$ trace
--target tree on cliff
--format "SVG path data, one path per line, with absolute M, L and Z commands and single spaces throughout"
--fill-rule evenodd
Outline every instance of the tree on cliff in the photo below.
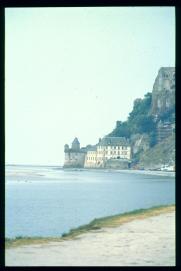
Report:
M 119 125 L 108 135 L 110 136 L 125 137 L 130 138 L 131 134 L 138 133 L 149 133 L 155 129 L 155 124 L 152 116 L 149 115 L 151 104 L 152 98 L 152 94 L 148 92 L 149 93 L 145 94 L 143 99 L 135 99 L 133 109 L 129 115 L 128 120 L 124 122 L 117 122 Z

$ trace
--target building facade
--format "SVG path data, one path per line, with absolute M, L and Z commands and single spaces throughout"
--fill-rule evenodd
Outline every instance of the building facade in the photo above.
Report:
M 85 158 L 85 162 L 84 167 L 89 168 L 93 167 L 96 168 L 105 168 L 110 167 L 111 164 L 118 164 L 124 161 L 125 162 L 129 163 L 129 162 L 131 158 L 131 148 L 128 142 L 125 138 L 121 137 L 105 137 L 101 140 L 100 140 L 98 144 L 92 149 L 88 150 Z M 114 161 L 119 159 L 119 162 Z
M 64 146 L 65 158 L 64 164 L 64 168 L 121 168 L 127 168 L 131 158 L 131 148 L 126 138 L 120 137 L 104 137 L 103 139 L 99 139 L 99 143 L 93 146 L 89 145 L 83 148 L 80 148 L 80 143 L 76 137 L 72 143 L 71 149 L 67 144 Z

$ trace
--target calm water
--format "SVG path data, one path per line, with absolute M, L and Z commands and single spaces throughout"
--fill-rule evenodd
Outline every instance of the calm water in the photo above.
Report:
M 25 236 L 60 236 L 62 233 L 67 232 L 72 228 L 88 223 L 95 218 L 122 213 L 141 208 L 146 208 L 159 205 L 170 204 L 175 203 L 175 179 L 171 177 L 155 176 L 123 172 L 91 170 L 64 170 L 54 167 L 13 166 L 6 166 L 6 173 L 6 237 Z

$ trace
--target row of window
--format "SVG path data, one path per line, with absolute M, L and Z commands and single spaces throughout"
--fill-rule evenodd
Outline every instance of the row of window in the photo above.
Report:
M 115 154 L 119 154 L 117 155 L 123 154 L 121 155 L 126 155 L 129 153 L 126 151 L 120 151 L 122 152 L 118 151 L 109 151 L 111 152 L 107 151 L 103 152 L 104 151 L 98 151 L 97 154 L 103 154 L 108 155 L 111 154 L 109 155 Z
M 91 161 L 89 160 L 101 160 L 104 158 L 102 157 L 88 156 L 87 159 L 87 160 Z M 113 154 L 111 151 L 111 154 L 120 155 L 120 152 L 118 150 L 118 153 L 114 152 Z M 126 152 L 122 152 L 121 155 L 127 156 L 125 155 L 129 154 Z M 106 160 L 106 157 L 105 158 Z
M 98 149 L 119 149 L 122 150 L 120 149 L 125 150 L 129 147 L 125 146 L 99 146 Z
M 87 160 L 96 160 L 96 157 L 87 157 Z

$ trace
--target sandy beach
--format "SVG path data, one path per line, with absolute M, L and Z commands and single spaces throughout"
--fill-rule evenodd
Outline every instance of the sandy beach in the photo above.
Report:
M 55 241 L 44 243 L 24 245 L 15 247 L 6 248 L 6 266 L 175 266 L 175 211 L 173 210 L 168 212 L 140 219 L 138 218 L 115 227 L 104 227 L 100 229 L 84 233 L 69 240 Z

